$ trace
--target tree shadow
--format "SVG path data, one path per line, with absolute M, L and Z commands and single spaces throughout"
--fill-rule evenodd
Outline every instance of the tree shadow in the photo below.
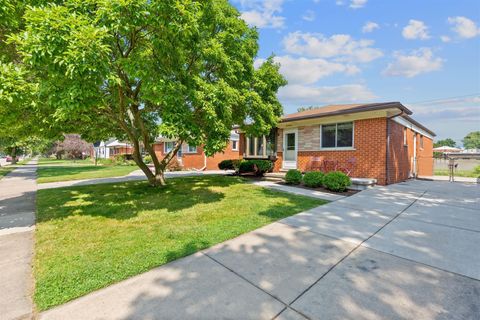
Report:
M 235 177 L 194 176 L 168 180 L 167 186 L 159 188 L 153 188 L 144 181 L 137 181 L 118 183 L 111 183 L 39 190 L 38 206 L 39 206 L 37 221 L 41 223 L 54 219 L 64 219 L 74 215 L 103 216 L 111 219 L 124 220 L 137 216 L 140 211 L 162 209 L 172 213 L 198 205 L 221 201 L 225 196 L 221 189 L 237 184 L 244 184 L 243 179 Z

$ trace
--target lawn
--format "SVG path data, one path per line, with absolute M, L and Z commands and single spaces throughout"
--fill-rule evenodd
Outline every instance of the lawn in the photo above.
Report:
M 266 189 L 249 184 L 239 177 L 205 176 L 170 179 L 167 187 L 160 189 L 149 187 L 146 182 L 132 182 L 41 190 L 37 193 L 37 207 L 36 242 L 34 264 L 36 283 L 34 298 L 38 309 L 44 310 L 124 279 L 255 229 L 280 219 L 325 203 L 325 201 Z
M 93 164 L 92 160 L 88 159 L 82 160 L 71 160 L 65 159 L 45 158 L 40 158 L 38 161 L 38 165 L 42 166 L 43 165 L 49 165 L 47 166 L 55 165 L 59 165 L 66 166 L 70 165 L 74 166 L 85 165 L 91 165 Z
M 459 170 L 454 172 L 455 176 L 462 177 L 471 177 L 476 178 L 480 177 L 480 172 L 478 172 L 474 170 Z M 439 176 L 449 176 L 449 170 L 447 169 L 436 169 L 435 168 L 434 175 Z
M 15 169 L 14 167 L 0 167 L 0 179 L 1 179 L 6 175 Z
M 75 180 L 124 176 L 138 169 L 138 166 L 124 165 L 89 165 L 81 162 L 77 164 L 69 163 L 65 163 L 61 165 L 57 164 L 54 165 L 46 164 L 39 165 L 37 172 L 38 177 L 37 180 L 38 183 L 46 183 L 51 182 Z

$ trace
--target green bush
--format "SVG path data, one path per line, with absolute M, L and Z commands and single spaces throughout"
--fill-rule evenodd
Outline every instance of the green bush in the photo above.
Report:
M 249 160 L 243 160 L 245 161 L 241 161 L 239 165 L 239 172 L 240 174 L 245 173 L 250 173 L 254 172 L 254 167 L 253 163 Z
M 219 169 L 222 170 L 234 170 L 233 160 L 222 160 L 218 165 Z
M 323 179 L 323 183 L 327 189 L 337 192 L 341 192 L 346 191 L 347 187 L 351 185 L 351 181 L 349 177 L 345 174 L 342 172 L 337 171 L 333 171 L 326 174 Z
M 143 159 L 146 164 L 148 164 L 152 162 L 152 157 L 149 155 L 145 155 Z
M 302 173 L 298 170 L 294 169 L 290 169 L 286 174 L 285 178 L 285 182 L 288 184 L 293 184 L 297 185 L 301 183 L 302 179 Z
M 322 172 L 318 171 L 314 171 L 310 172 L 306 172 L 303 178 L 303 181 L 306 186 L 314 188 L 319 187 L 323 185 L 323 181 L 324 175 Z
M 474 173 L 478 175 L 480 175 L 480 164 L 478 167 L 477 165 L 474 169 Z
M 273 169 L 273 162 L 268 160 L 248 160 L 252 163 L 254 171 L 257 176 L 262 176 Z

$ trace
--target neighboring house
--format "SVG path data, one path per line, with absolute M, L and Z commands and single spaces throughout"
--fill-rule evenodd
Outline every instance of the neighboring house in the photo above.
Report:
M 241 153 L 243 158 L 268 159 L 274 160 L 274 171 L 282 171 L 290 169 L 305 171 L 322 168 L 322 164 L 330 165 L 329 171 L 335 166 L 351 169 L 351 177 L 374 178 L 382 185 L 403 181 L 413 176 L 433 176 L 433 141 L 434 133 L 410 117 L 412 112 L 399 102 L 340 105 L 332 105 L 283 116 L 277 127 L 268 136 L 256 137 L 242 136 L 244 143 Z
M 112 158 L 116 155 L 121 155 L 119 154 L 130 156 L 133 154 L 133 147 L 128 143 L 120 141 L 116 139 L 110 139 L 106 141 L 100 141 L 95 143 L 92 157 L 96 157 L 101 159 L 105 159 Z
M 175 157 L 183 169 L 206 170 L 218 170 L 218 164 L 222 161 L 228 159 L 240 159 L 240 136 L 237 129 L 231 131 L 230 139 L 227 146 L 223 152 L 217 153 L 210 157 L 207 157 L 203 151 L 202 146 L 194 146 L 184 143 Z M 154 149 L 157 156 L 161 159 L 174 147 L 176 139 L 158 138 L 156 143 L 154 145 Z

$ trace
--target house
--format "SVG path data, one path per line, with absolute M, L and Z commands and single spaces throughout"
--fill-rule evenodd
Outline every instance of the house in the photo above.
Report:
M 240 159 L 240 134 L 238 133 L 238 129 L 233 129 L 231 132 L 229 141 L 226 148 L 223 152 L 217 153 L 210 157 L 207 157 L 203 151 L 202 146 L 194 146 L 184 143 L 178 152 L 175 158 L 184 170 L 218 170 L 218 165 L 221 161 L 229 159 Z M 159 137 L 154 145 L 154 151 L 161 160 L 174 146 L 176 141 L 177 140 Z
M 94 147 L 91 156 L 93 158 L 103 159 L 107 159 L 115 157 L 115 155 L 124 155 L 131 156 L 133 153 L 133 147 L 128 143 L 120 141 L 113 138 L 105 141 L 101 141 L 94 143 Z
M 303 171 L 327 169 L 325 171 L 347 169 L 352 177 L 373 178 L 382 185 L 400 182 L 417 175 L 426 176 L 433 176 L 433 132 L 409 116 L 413 113 L 399 102 L 386 102 L 386 103 L 331 105 L 283 116 L 277 126 L 268 136 L 256 137 L 241 135 L 243 140 L 241 154 L 244 159 L 270 159 L 274 161 L 274 171 L 285 171 L 289 169 L 297 169 Z

